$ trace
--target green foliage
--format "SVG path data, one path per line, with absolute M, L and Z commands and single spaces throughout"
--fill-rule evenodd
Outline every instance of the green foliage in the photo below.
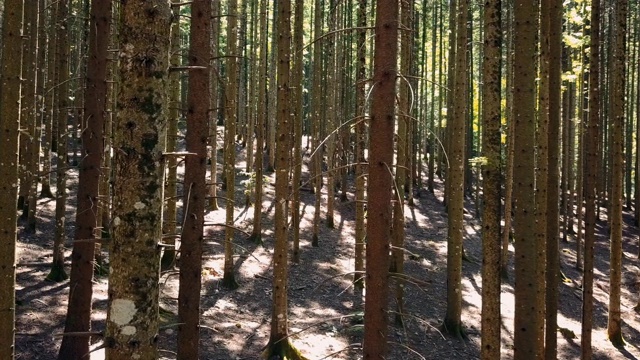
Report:
M 481 157 L 478 157 L 470 158 L 468 161 L 471 166 L 483 166 L 488 164 L 488 160 L 487 157 L 479 156 Z
M 256 182 L 256 172 L 251 172 L 249 173 L 244 171 L 239 173 L 240 176 L 247 176 L 247 179 L 240 181 L 240 185 L 244 187 L 244 191 L 243 192 L 245 196 L 249 196 L 253 194 L 255 192 Z M 267 184 L 269 180 L 267 176 L 263 176 L 262 180 L 263 184 Z

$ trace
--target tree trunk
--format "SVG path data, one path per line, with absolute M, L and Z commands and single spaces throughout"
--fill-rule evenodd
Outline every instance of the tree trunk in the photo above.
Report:
M 465 25 L 467 21 L 469 0 L 458 0 L 456 9 L 457 19 L 457 28 L 455 59 L 449 59 L 455 62 L 455 78 L 452 96 L 453 109 L 451 119 L 451 124 L 448 125 L 450 137 L 449 142 L 449 166 L 447 170 L 447 185 L 448 230 L 447 253 L 447 311 L 442 326 L 443 330 L 452 335 L 461 338 L 466 337 L 461 320 L 462 306 L 462 266 L 464 227 L 463 220 L 465 188 L 464 184 L 465 170 L 464 162 L 465 154 L 465 130 L 468 83 L 467 68 L 467 30 Z
M 365 328 L 363 344 L 364 359 L 381 359 L 387 355 L 387 327 L 388 281 L 390 241 L 392 186 L 393 140 L 394 130 L 398 43 L 397 45 L 399 15 L 398 2 L 394 0 L 377 0 L 375 8 L 375 45 L 373 83 L 370 128 L 369 165 L 367 218 L 366 275 Z
M 535 87 L 536 69 L 535 62 L 536 46 L 535 42 L 538 29 L 538 2 L 529 0 L 517 0 L 514 5 L 514 48 L 515 52 L 513 89 L 514 117 L 515 134 L 514 141 L 514 215 L 515 259 L 515 305 L 514 336 L 514 360 L 533 359 L 539 356 L 538 349 L 539 339 L 542 335 L 540 331 L 538 317 L 539 308 L 537 300 L 538 285 L 537 278 L 537 248 L 535 234 L 536 223 L 533 215 L 535 210 L 534 193 L 534 160 L 535 116 L 536 104 Z
M 227 20 L 227 33 L 228 37 L 227 42 L 227 74 L 228 80 L 225 92 L 226 98 L 225 105 L 224 168 L 226 188 L 226 200 L 225 204 L 226 214 L 225 240 L 224 245 L 225 251 L 224 272 L 222 285 L 230 289 L 236 289 L 239 285 L 235 279 L 234 266 L 234 235 L 235 185 L 235 150 L 235 141 L 237 117 L 238 99 L 238 59 L 236 58 L 238 49 L 237 42 L 238 29 L 237 22 L 237 0 L 231 0 L 228 4 L 228 11 L 230 15 Z
M 290 0 L 279 0 L 277 8 L 278 14 L 278 48 L 277 87 L 278 91 L 277 112 L 276 157 L 275 211 L 274 215 L 275 237 L 273 260 L 273 298 L 270 339 L 263 353 L 264 359 L 278 358 L 296 360 L 301 360 L 305 359 L 290 342 L 288 330 L 288 228 L 287 220 L 286 201 L 289 191 L 289 164 L 290 146 L 288 129 L 292 111 L 291 106 L 290 62 L 291 54 L 290 46 L 291 42 L 291 5 Z
M 584 261 L 582 300 L 583 298 L 582 315 L 581 359 L 588 360 L 592 357 L 591 343 L 593 322 L 593 308 L 594 253 L 597 197 L 598 161 L 599 157 L 598 144 L 600 133 L 599 129 L 600 105 L 600 1 L 594 0 L 591 4 L 590 60 L 589 87 L 589 118 L 586 126 L 585 141 L 585 155 L 584 182 L 585 206 Z
M 501 186 L 500 157 L 501 136 L 500 132 L 501 120 L 501 52 L 502 40 L 501 17 L 501 0 L 487 1 L 484 11 L 484 36 L 483 67 L 483 103 L 482 110 L 483 134 L 483 156 L 488 160 L 483 168 L 483 181 L 484 207 L 482 219 L 483 223 L 482 310 L 481 326 L 482 333 L 481 358 L 487 360 L 500 359 L 500 332 L 501 328 L 500 301 L 500 213 L 501 205 L 500 190 Z
M 57 24 L 56 61 L 56 98 L 53 122 L 57 129 L 53 136 L 56 142 L 56 187 L 55 202 L 56 200 L 54 247 L 52 268 L 46 279 L 53 281 L 65 281 L 68 277 L 64 267 L 64 243 L 66 239 L 65 227 L 66 221 L 66 202 L 67 196 L 66 192 L 67 162 L 67 144 L 68 140 L 67 123 L 69 100 L 68 92 L 69 68 L 68 21 L 69 7 L 68 0 L 60 0 L 57 5 L 55 16 Z
M 546 248 L 546 282 L 545 303 L 546 313 L 544 321 L 546 322 L 545 345 L 545 358 L 557 358 L 557 324 L 559 280 L 560 267 L 558 243 L 559 229 L 559 210 L 558 206 L 559 192 L 558 180 L 559 174 L 558 164 L 559 140 L 559 135 L 561 112 L 560 100 L 561 96 L 561 66 L 562 44 L 562 3 L 558 0 L 550 0 L 549 7 L 550 14 L 549 23 L 549 92 L 548 156 L 547 191 L 546 205 L 547 211 L 545 244 L 539 245 Z
M 292 193 L 291 217 L 293 236 L 293 251 L 292 260 L 295 264 L 300 262 L 299 244 L 300 236 L 300 193 L 302 166 L 302 151 L 303 93 L 302 89 L 303 79 L 303 16 L 304 2 L 301 0 L 295 0 L 295 18 L 293 43 L 294 55 L 293 62 L 292 81 L 294 92 L 292 101 L 295 106 L 293 112 L 294 116 L 292 120 L 293 130 L 293 160 Z
M 186 151 L 192 155 L 187 155 L 185 161 L 184 190 L 184 225 L 182 232 L 180 254 L 180 282 L 178 300 L 178 315 L 180 323 L 177 342 L 178 359 L 197 359 L 199 355 L 199 339 L 200 301 L 204 220 L 206 200 L 204 194 L 206 194 L 207 148 L 209 136 L 209 109 L 210 91 L 209 70 L 211 48 L 210 44 L 211 32 L 211 3 L 206 0 L 194 0 L 191 6 L 191 15 L 189 61 L 189 66 L 204 67 L 203 69 L 194 69 L 189 72 L 187 111 Z
M 106 359 L 151 359 L 157 357 L 159 277 L 161 224 L 162 220 L 163 153 L 165 144 L 161 135 L 166 125 L 166 88 L 168 75 L 171 11 L 169 2 L 136 0 L 122 3 L 120 61 L 120 72 L 121 84 L 118 100 L 118 110 L 114 128 L 114 188 L 113 231 L 111 246 L 109 285 L 109 297 L 105 335 Z
M 82 133 L 82 151 L 79 166 L 79 182 L 78 186 L 76 224 L 74 240 L 101 239 L 102 229 L 96 228 L 99 202 L 99 189 L 104 141 L 104 126 L 106 111 L 107 89 L 107 53 L 109 41 L 108 35 L 111 24 L 111 2 L 107 1 L 93 0 L 91 6 L 89 44 L 89 53 L 87 69 L 87 84 L 84 106 L 88 124 L 86 129 Z M 91 324 L 93 266 L 95 245 L 91 242 L 76 242 L 73 247 L 70 277 L 70 287 L 75 291 L 70 291 L 64 332 L 90 332 Z M 90 337 L 63 337 L 58 359 L 79 359 L 88 358 Z
M 23 0 L 4 0 L 5 9 L 2 20 L 2 55 L 1 72 L 3 89 L 0 93 L 0 131 L 3 135 L 0 139 L 0 168 L 0 175 L 3 180 L 0 184 L 0 211 L 3 215 L 0 224 L 0 242 L 5 250 L 0 252 L 0 310 L 3 314 L 3 319 L 0 323 L 0 359 L 14 359 L 15 329 L 15 307 L 16 303 L 15 292 L 16 271 L 17 205 L 19 145 L 19 134 L 21 99 L 21 89 L 22 53 L 21 34 L 23 10 Z
M 255 243 L 262 243 L 262 212 L 264 153 L 264 138 L 267 110 L 266 105 L 266 100 L 267 94 L 266 90 L 267 68 L 266 64 L 267 54 L 267 15 L 266 0 L 260 0 L 260 24 L 259 55 L 258 60 L 259 64 L 258 69 L 258 77 L 256 133 L 256 157 L 254 162 L 255 176 L 255 197 L 253 227 L 251 238 Z
M 363 294 L 364 284 L 364 253 L 366 236 L 365 207 L 365 188 L 366 160 L 365 156 L 366 142 L 366 127 L 365 123 L 366 115 L 366 100 L 365 85 L 367 60 L 366 35 L 366 30 L 358 30 L 357 38 L 356 93 L 356 103 L 355 116 L 358 120 L 356 125 L 356 152 L 355 156 L 356 162 L 356 192 L 355 197 L 356 205 L 355 253 L 354 258 L 354 291 L 359 303 Z M 367 25 L 367 0 L 359 0 L 358 4 L 357 21 L 357 26 L 363 28 Z
M 621 296 L 622 258 L 622 225 L 624 154 L 624 135 L 623 137 L 625 118 L 625 74 L 626 50 L 627 12 L 628 0 L 619 0 L 615 3 L 614 12 L 614 23 L 613 56 L 611 70 L 612 82 L 611 99 L 612 142 L 610 150 L 612 154 L 611 177 L 611 191 L 610 236 L 610 271 L 609 275 L 610 285 L 607 332 L 609 339 L 615 347 L 619 347 L 625 345 L 622 337 Z

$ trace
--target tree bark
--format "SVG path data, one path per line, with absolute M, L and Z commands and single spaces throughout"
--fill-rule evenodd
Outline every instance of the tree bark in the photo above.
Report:
M 162 220 L 163 153 L 165 145 L 162 135 L 166 124 L 166 89 L 168 78 L 171 15 L 170 2 L 157 0 L 131 0 L 122 3 L 120 59 L 120 73 L 121 83 L 118 99 L 118 110 L 114 128 L 114 200 L 109 283 L 109 296 L 105 338 L 106 359 L 152 359 L 157 357 L 159 277 L 161 224 Z
M 524 0 L 517 0 L 514 5 L 514 49 L 515 53 L 513 90 L 515 136 L 514 137 L 514 170 L 513 174 L 514 188 L 514 205 L 515 273 L 514 360 L 533 359 L 539 356 L 538 349 L 539 339 L 542 335 L 540 331 L 538 317 L 539 308 L 537 300 L 538 285 L 537 278 L 537 250 L 535 234 L 536 224 L 534 214 L 535 210 L 534 191 L 534 155 L 535 121 L 536 103 L 535 88 L 536 68 L 535 64 L 536 44 L 536 36 L 538 29 L 538 1 Z
M 180 282 L 178 298 L 178 316 L 181 324 L 178 332 L 177 347 L 178 359 L 197 359 L 199 355 L 199 339 L 200 301 L 204 220 L 207 188 L 206 183 L 207 159 L 207 148 L 209 136 L 209 107 L 210 91 L 209 70 L 211 47 L 211 5 L 209 0 L 194 0 L 191 7 L 190 45 L 188 57 L 190 66 L 205 68 L 194 69 L 189 72 L 187 111 L 186 151 L 192 155 L 186 156 L 184 182 L 184 223 L 182 231 L 180 254 Z
M 499 359 L 501 338 L 500 289 L 500 218 L 501 200 L 500 196 L 501 180 L 500 154 L 501 140 L 500 128 L 501 124 L 501 55 L 502 38 L 501 19 L 501 0 L 494 0 L 486 3 L 484 10 L 484 21 L 483 84 L 483 103 L 482 110 L 483 134 L 483 155 L 487 161 L 483 168 L 483 180 L 484 208 L 482 217 L 483 225 L 482 310 L 481 325 L 482 333 L 481 357 L 486 360 Z
M 79 165 L 79 181 L 77 199 L 76 225 L 74 239 L 99 239 L 102 235 L 101 229 L 96 227 L 99 202 L 99 190 L 104 142 L 104 126 L 106 111 L 107 89 L 107 53 L 109 41 L 108 35 L 111 24 L 111 2 L 107 1 L 93 0 L 91 5 L 89 43 L 89 54 L 87 67 L 87 85 L 84 104 L 87 127 L 82 133 L 82 144 L 81 161 Z M 70 284 L 69 300 L 64 332 L 86 332 L 91 330 L 92 289 L 95 244 L 90 242 L 75 242 L 73 248 L 71 259 Z M 79 359 L 88 358 L 90 337 L 63 337 L 58 359 Z
M 612 79 L 611 100 L 612 141 L 610 150 L 612 154 L 611 177 L 610 234 L 610 285 L 607 332 L 609 339 L 613 345 L 619 347 L 624 345 L 622 334 L 621 299 L 622 253 L 622 234 L 623 186 L 624 156 L 624 135 L 623 137 L 625 118 L 625 90 L 626 84 L 625 79 L 627 12 L 628 0 L 619 0 L 615 3 L 614 12 L 614 25 L 613 54 L 611 72 Z
M 450 137 L 449 142 L 449 166 L 447 170 L 447 185 L 448 230 L 447 253 L 447 309 L 442 327 L 444 331 L 457 337 L 466 337 L 461 321 L 462 305 L 462 266 L 464 227 L 463 221 L 464 201 L 464 186 L 465 168 L 464 164 L 465 152 L 465 126 L 467 110 L 468 79 L 467 72 L 467 32 L 466 25 L 468 14 L 469 0 L 458 0 L 456 11 L 457 17 L 456 24 L 457 29 L 455 59 L 449 59 L 455 62 L 455 78 L 452 96 L 453 109 L 451 124 L 448 124 Z
M 1 72 L 3 87 L 0 93 L 0 152 L 0 175 L 3 180 L 0 184 L 0 211 L 3 215 L 0 221 L 0 242 L 5 250 L 0 252 L 0 311 L 3 319 L 0 323 L 0 359 L 13 359 L 14 355 L 15 333 L 15 300 L 17 219 L 16 210 L 17 206 L 18 188 L 19 134 L 21 99 L 22 53 L 21 34 L 23 10 L 23 0 L 5 0 L 2 24 L 2 55 Z
M 368 195 L 368 209 L 366 259 L 366 277 L 365 328 L 363 344 L 364 359 L 383 359 L 387 353 L 387 327 L 388 281 L 391 217 L 391 200 L 393 149 L 397 68 L 399 8 L 397 0 L 377 0 L 375 8 L 375 45 L 373 83 L 370 128 Z

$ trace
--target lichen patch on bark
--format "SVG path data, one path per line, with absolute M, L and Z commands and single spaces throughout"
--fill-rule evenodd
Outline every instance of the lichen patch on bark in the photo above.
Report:
M 134 317 L 137 311 L 135 304 L 133 301 L 126 299 L 115 299 L 111 308 L 111 318 L 113 322 L 120 326 L 129 324 Z M 135 334 L 135 327 L 134 332 Z

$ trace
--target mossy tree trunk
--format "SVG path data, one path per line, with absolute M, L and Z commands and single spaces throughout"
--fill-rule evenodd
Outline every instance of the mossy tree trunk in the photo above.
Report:
M 157 0 L 135 0 L 122 3 L 121 26 L 121 45 L 119 50 L 121 83 L 118 99 L 118 110 L 114 127 L 114 201 L 110 263 L 112 270 L 109 275 L 109 295 L 105 337 L 106 359 L 152 359 L 157 357 L 160 248 L 163 196 L 164 159 L 166 114 L 171 11 L 169 2 Z

